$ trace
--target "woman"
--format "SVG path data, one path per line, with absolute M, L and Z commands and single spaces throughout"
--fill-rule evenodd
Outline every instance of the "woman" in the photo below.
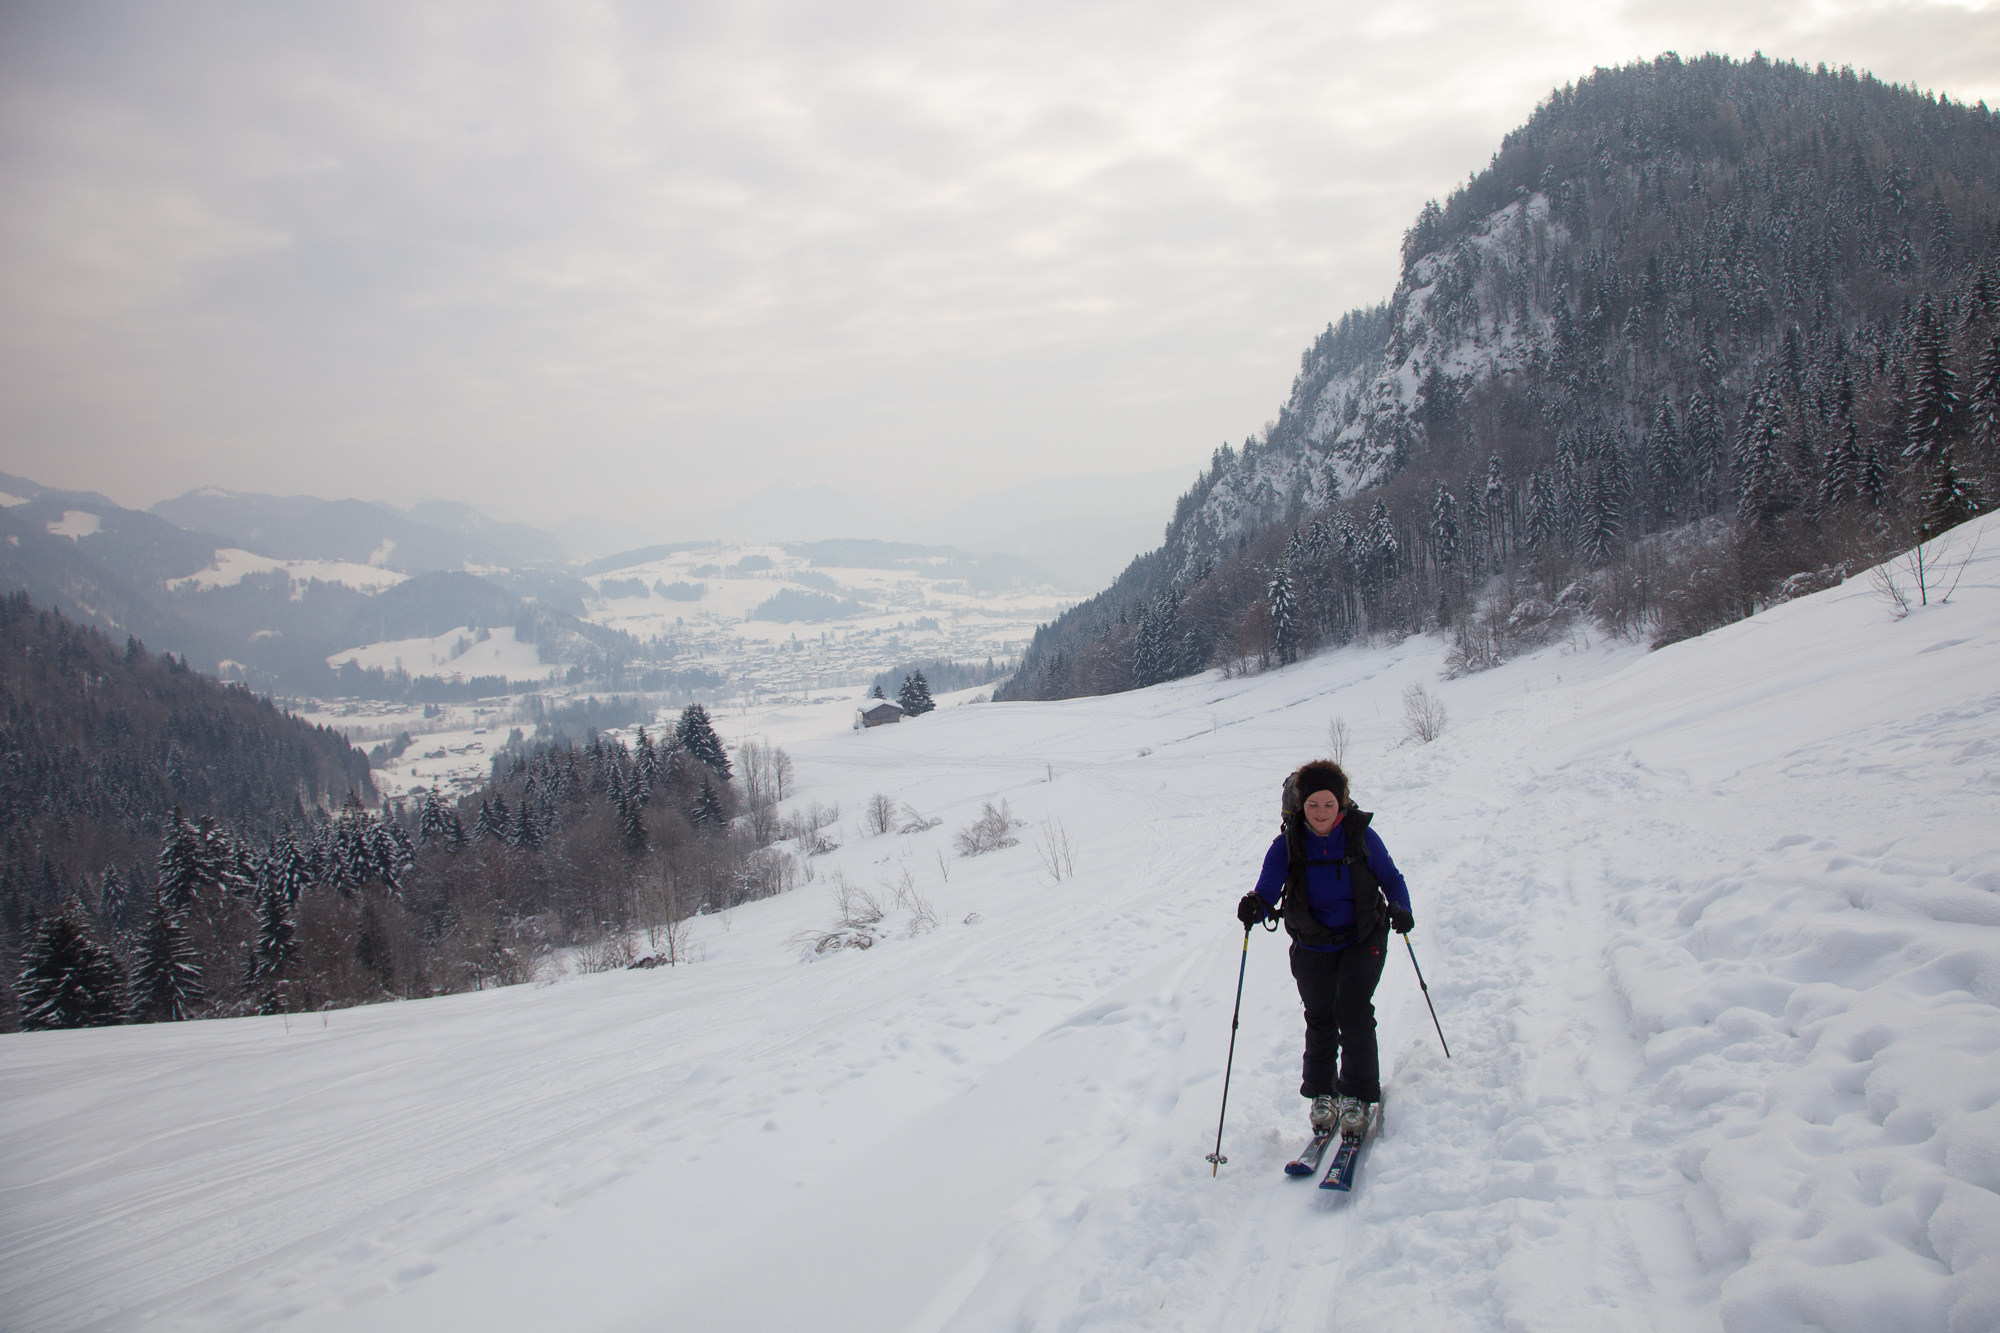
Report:
M 1381 1090 L 1372 996 L 1383 969 L 1388 930 L 1407 934 L 1414 924 L 1406 884 L 1370 823 L 1372 816 L 1350 803 L 1348 778 L 1339 765 L 1325 760 L 1306 763 L 1287 780 L 1285 828 L 1268 850 L 1256 888 L 1239 902 L 1238 917 L 1247 928 L 1271 913 L 1279 914 L 1292 938 L 1289 961 L 1304 1007 L 1306 1030 L 1301 1095 L 1312 1099 L 1311 1122 L 1315 1131 L 1337 1128 L 1343 1133 L 1361 1134 Z

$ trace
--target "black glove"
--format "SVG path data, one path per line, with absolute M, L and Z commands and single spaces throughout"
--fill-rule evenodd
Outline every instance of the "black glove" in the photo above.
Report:
M 1414 919 L 1410 909 L 1391 903 L 1387 905 L 1389 920 L 1393 930 L 1400 934 L 1406 935 L 1413 929 Z
M 1237 918 L 1247 928 L 1260 923 L 1269 912 L 1268 903 L 1254 890 L 1245 895 L 1240 901 L 1237 910 Z

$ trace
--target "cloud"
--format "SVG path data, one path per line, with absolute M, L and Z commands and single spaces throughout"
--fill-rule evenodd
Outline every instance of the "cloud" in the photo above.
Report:
M 590 509 L 685 531 L 707 510 L 783 481 L 839 484 L 856 470 L 949 498 L 991 487 L 994 476 L 1138 470 L 1195 460 L 1271 415 L 1313 330 L 1391 290 L 1399 235 L 1421 202 L 1465 179 L 1555 83 L 1671 47 L 1852 63 L 1969 98 L 1995 95 L 2000 24 L 1990 7 L 1953 5 L 1679 6 L 1179 4 L 355 5 L 11 6 L 0 20 L 0 428 L 11 470 L 141 503 L 200 482 L 398 499 L 445 493 L 543 519 Z

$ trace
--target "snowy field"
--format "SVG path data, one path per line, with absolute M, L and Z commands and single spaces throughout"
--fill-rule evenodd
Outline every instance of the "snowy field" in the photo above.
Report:
M 381 566 L 334 560 L 280 560 L 235 548 L 217 549 L 213 563 L 207 568 L 180 579 L 167 581 L 170 589 L 189 587 L 204 590 L 237 585 L 250 576 L 282 571 L 287 576 L 293 600 L 302 600 L 308 584 L 314 580 L 344 585 L 366 593 L 380 592 L 406 580 L 408 576 Z
M 1993 521 L 1954 599 L 1893 621 L 1864 578 L 1668 650 L 1575 643 L 1442 684 L 1435 641 L 1337 652 L 1256 679 L 1201 679 L 1103 699 L 947 708 L 899 727 L 777 736 L 797 760 L 800 801 L 840 802 L 839 849 L 796 892 L 699 923 L 704 962 L 325 1015 L 0 1037 L 0 1320 L 10 1329 L 655 1329 L 918 1333 L 940 1330 L 1991 1330 L 2000 1322 L 2000 527 Z M 1279 936 L 1253 935 L 1221 1175 L 1208 1167 L 1243 935 L 1231 914 L 1274 830 L 1279 777 L 1323 750 L 1332 718 L 1347 720 L 1356 792 L 1410 879 L 1420 955 L 1453 1053 L 1446 1060 L 1400 949 L 1379 991 L 1387 1123 L 1346 1198 L 1279 1173 L 1303 1137 L 1297 1004 Z M 875 947 L 802 961 L 797 934 L 831 924 L 834 875 L 894 900 Z M 949 835 L 1000 798 L 1024 821 L 1020 845 L 972 860 L 949 857 Z M 1451 713 L 1433 745 L 1401 744 L 1400 691 L 1430 683 Z M 864 836 L 862 802 L 881 791 L 944 822 L 926 834 Z M 1037 842 L 1067 833 L 1075 872 L 1056 879 Z M 940 923 L 917 931 L 912 886 Z
M 363 669 L 406 672 L 410 675 L 460 679 L 482 676 L 500 677 L 512 681 L 538 681 L 557 673 L 560 667 L 542 662 L 537 644 L 519 641 L 513 625 L 489 629 L 461 626 L 436 636 L 384 641 L 339 651 L 326 657 L 326 664 L 333 669 L 352 663 Z
M 881 568 L 819 566 L 779 545 L 721 544 L 681 551 L 586 579 L 599 596 L 588 606 L 587 619 L 646 641 L 662 639 L 699 650 L 698 665 L 727 673 L 739 692 L 807 696 L 870 680 L 874 674 L 917 659 L 944 658 L 971 661 L 1019 655 L 1040 624 L 1053 620 L 1076 599 L 1049 586 L 1001 592 L 973 590 L 942 556 Z M 779 593 L 838 599 L 847 606 L 833 620 L 783 621 L 747 619 Z M 663 589 L 676 587 L 691 601 L 662 595 Z

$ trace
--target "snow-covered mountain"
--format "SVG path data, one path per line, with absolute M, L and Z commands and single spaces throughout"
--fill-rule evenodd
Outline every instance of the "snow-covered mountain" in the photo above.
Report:
M 1369 632 L 1449 628 L 1483 661 L 1519 603 L 1618 602 L 1663 641 L 1694 634 L 1790 594 L 1787 578 L 1820 586 L 1911 537 L 1963 521 L 2000 487 L 2000 194 L 2000 115 L 1844 70 L 1671 54 L 1594 74 L 1553 93 L 1443 205 L 1426 204 L 1405 236 L 1399 281 L 1384 305 L 1349 312 L 1312 342 L 1276 419 L 1237 446 L 1224 445 L 1176 506 L 1162 543 L 1040 637 L 1008 691 L 1015 699 L 1106 692 L 1237 659 L 1258 661 Z
M 8 1143 L 0 1295 L 10 1328 L 699 1328 L 704 1330 L 1525 1328 L 1962 1330 L 2000 1323 L 2000 854 L 1991 835 L 2000 750 L 2000 521 L 1984 519 L 1956 534 L 1957 591 L 1903 615 L 1867 574 L 1654 653 L 1624 641 L 1569 642 L 1440 684 L 1441 641 L 1343 648 L 1247 679 L 1204 675 L 1105 698 L 951 706 L 904 725 L 853 733 L 799 706 L 717 720 L 787 747 L 798 768 L 786 807 L 840 805 L 811 882 L 696 925 L 697 963 L 334 1013 L 0 1036 L 0 1132 Z M 1353 1196 L 1338 1201 L 1278 1172 L 1303 1135 L 1297 1003 L 1279 937 L 1251 936 L 1219 1176 L 1209 1170 L 1243 936 L 1231 913 L 1273 831 L 1279 777 L 1323 749 L 1338 718 L 1358 795 L 1413 885 L 1416 949 L 1452 1051 L 1445 1059 L 1406 958 L 1392 957 L 1379 994 L 1387 1115 Z M 870 949 L 811 954 L 842 887 L 880 903 Z M 950 836 L 1001 800 L 1022 823 L 1016 847 L 954 857 Z M 1439 740 L 1413 744 L 1399 716 L 1410 684 L 1433 690 L 1450 715 Z M 941 823 L 913 834 L 869 834 L 862 811 L 878 792 Z
M 563 547 L 554 537 L 523 524 L 497 521 L 466 505 L 440 500 L 426 501 L 406 513 L 386 504 L 351 499 L 328 500 L 312 496 L 273 496 L 202 487 L 153 505 L 149 511 L 185 528 L 221 534 L 237 545 L 280 560 L 342 561 L 410 573 L 486 568 L 510 568 L 562 561 Z

